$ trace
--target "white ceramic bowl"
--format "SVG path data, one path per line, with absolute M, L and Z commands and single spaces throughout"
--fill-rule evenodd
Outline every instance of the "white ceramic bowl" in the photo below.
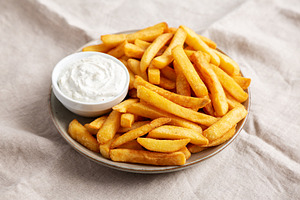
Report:
M 113 106 L 121 102 L 126 96 L 128 92 L 129 83 L 130 77 L 127 69 L 122 62 L 110 55 L 98 52 L 80 52 L 69 55 L 57 63 L 52 73 L 52 86 L 53 92 L 57 98 L 67 109 L 76 114 L 81 116 L 88 117 L 93 117 L 101 115 L 110 111 Z M 98 55 L 111 60 L 125 70 L 126 74 L 126 83 L 123 88 L 121 93 L 114 98 L 110 100 L 104 101 L 97 103 L 91 103 L 81 102 L 73 99 L 65 95 L 60 89 L 57 82 L 60 75 L 67 65 L 72 62 L 79 60 L 86 57 L 92 56 L 94 55 Z

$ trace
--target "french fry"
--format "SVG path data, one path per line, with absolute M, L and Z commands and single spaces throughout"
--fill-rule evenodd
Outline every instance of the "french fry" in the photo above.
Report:
M 198 98 L 180 95 L 169 91 L 154 85 L 144 80 L 141 77 L 137 76 L 136 75 L 134 85 L 136 89 L 139 86 L 143 86 L 157 93 L 175 103 L 180 105 L 184 107 L 192 108 L 194 107 L 201 108 L 205 106 L 209 101 L 209 99 L 207 98 Z
M 154 67 L 150 64 L 150 66 L 148 68 L 148 78 L 149 82 L 156 85 L 160 84 L 160 70 Z
M 96 135 L 99 129 L 100 129 L 107 118 L 107 116 L 102 116 L 100 117 L 99 117 L 90 123 L 85 124 L 84 126 L 91 134 Z
M 149 123 L 144 125 L 140 127 L 125 133 L 116 139 L 112 144 L 112 148 L 115 148 L 121 145 L 137 138 L 146 134 L 155 128 L 167 123 L 171 121 L 171 119 L 169 118 L 157 118 Z
M 114 140 L 115 139 L 120 136 L 120 133 L 116 133 L 114 137 L 106 143 L 104 144 L 100 144 L 99 146 L 100 152 L 102 156 L 108 159 L 110 159 L 110 155 L 111 145 Z
M 144 150 L 144 148 L 136 141 L 138 140 L 132 140 L 128 142 L 119 146 L 119 147 L 116 148 L 120 149 L 127 149 L 140 150 Z
M 176 74 L 173 68 L 172 68 L 168 66 L 165 67 L 161 69 L 160 70 L 162 75 L 168 79 L 174 82 L 176 81 Z
M 180 46 L 176 46 L 178 47 L 173 48 L 172 53 L 173 56 L 178 65 L 177 65 L 180 70 L 184 74 L 192 89 L 195 93 L 197 97 L 203 97 L 208 95 L 208 92 L 206 87 L 200 78 L 194 67 L 187 56 L 186 55 L 182 47 Z
M 236 75 L 237 75 L 241 72 L 240 71 L 238 64 L 233 60 L 229 57 L 217 50 L 213 50 L 220 59 L 220 63 L 219 67 L 229 75 L 231 76 Z
M 235 125 L 221 137 L 213 141 L 208 144 L 204 145 L 200 145 L 198 146 L 205 147 L 210 147 L 217 146 L 224 143 L 225 142 L 232 138 L 235 133 L 236 128 L 235 130 L 236 125 Z
M 142 58 L 143 55 L 145 50 L 138 46 L 131 43 L 127 43 L 126 45 L 125 43 L 124 50 L 124 54 L 129 57 L 131 58 L 135 58 L 139 59 Z
M 208 38 L 202 35 L 199 35 L 200 39 L 207 44 L 210 48 L 215 49 L 216 49 L 217 45 L 215 42 Z
M 107 143 L 108 141 L 112 139 L 119 128 L 120 126 L 120 119 L 121 113 L 117 111 L 113 110 L 109 115 L 108 117 L 102 126 L 99 130 L 97 134 L 97 139 L 98 143 L 103 144 Z
M 175 46 L 179 46 L 177 45 L 183 46 L 185 40 L 187 35 L 185 31 L 180 28 L 179 28 L 174 35 L 169 45 L 166 49 L 162 55 L 157 57 L 152 60 L 152 64 L 157 68 L 162 69 L 164 68 L 173 61 L 172 50 Z
M 124 64 L 127 69 L 128 73 L 129 71 L 130 80 L 129 85 L 129 89 L 132 89 L 133 88 L 134 78 L 135 75 L 134 74 L 131 70 L 132 69 L 129 69 L 127 62 L 128 61 L 120 58 L 119 60 Z
M 102 43 L 102 44 L 93 45 L 87 46 L 82 49 L 83 52 L 90 51 L 94 51 L 99 52 L 106 53 L 112 48 L 108 46 Z
M 151 43 L 138 39 L 137 38 L 134 42 L 134 44 L 138 46 L 144 50 L 145 50 L 149 47 Z
M 137 137 L 137 142 L 146 149 L 156 152 L 162 152 L 169 153 L 178 151 L 187 145 L 190 141 L 190 139 L 186 139 L 170 140 L 161 140 L 150 138 L 143 138 L 139 137 L 138 139 Z
M 204 81 L 209 90 L 210 91 L 212 104 L 214 108 L 216 115 L 216 116 L 220 117 L 226 114 L 228 110 L 228 105 L 225 93 L 221 84 L 219 81 L 217 76 L 213 70 L 210 65 L 206 60 L 204 55 L 200 52 L 199 51 L 194 53 L 191 57 L 195 65 L 199 69 L 201 74 L 204 79 Z
M 228 131 L 236 124 L 241 120 L 246 117 L 246 116 L 248 112 L 242 105 L 231 110 L 225 115 L 215 123 L 203 131 L 203 134 L 210 142 L 217 139 L 221 137 Z
M 169 113 L 163 111 L 155 107 L 148 104 L 138 103 L 134 103 L 136 104 L 132 104 L 128 109 L 128 112 L 131 113 L 148 118 L 153 119 L 161 117 L 167 117 L 171 119 L 171 122 L 167 123 L 169 124 L 178 126 L 183 127 L 189 128 L 201 133 L 202 132 L 202 128 L 198 125 L 188 120 L 181 118 Z
M 243 90 L 246 90 L 249 86 L 251 82 L 251 79 L 249 78 L 238 76 L 233 76 L 232 78 L 234 79 L 236 83 L 238 83 Z
M 181 28 L 187 33 L 187 37 L 185 42 L 190 46 L 194 48 L 194 49 L 198 51 L 199 50 L 209 54 L 211 57 L 211 62 L 217 66 L 219 66 L 220 62 L 220 59 L 212 49 L 204 42 L 200 38 L 198 34 L 197 34 L 191 29 L 183 25 L 181 25 L 180 28 Z
M 140 68 L 141 72 L 146 72 L 146 70 L 150 64 L 152 60 L 158 52 L 173 36 L 174 35 L 170 33 L 166 33 L 157 37 L 145 51 L 141 59 Z
M 214 117 L 201 113 L 192 110 L 181 106 L 171 101 L 143 86 L 138 86 L 137 89 L 137 96 L 141 99 L 154 106 L 162 110 L 170 113 L 183 118 L 191 121 L 197 123 L 207 126 L 210 126 L 215 123 L 218 119 Z
M 121 119 L 120 123 L 121 127 L 128 127 L 130 128 L 134 122 L 135 120 L 135 116 L 133 114 L 129 113 L 124 113 L 121 115 Z
M 138 99 L 130 98 L 131 99 L 127 99 L 116 105 L 112 107 L 112 109 L 117 111 L 121 113 L 126 113 L 128 108 L 130 105 L 139 101 Z
M 203 109 L 206 114 L 213 116 L 215 116 L 215 114 L 212 104 L 211 100 L 206 106 L 205 104 L 205 107 Z M 209 95 L 209 99 L 211 99 L 210 94 Z
M 206 147 L 201 147 L 201 146 L 189 143 L 187 146 L 187 149 L 192 153 L 197 153 L 203 151 L 207 149 Z
M 182 72 L 177 65 L 177 62 L 174 61 L 173 64 L 174 69 L 177 76 L 176 77 L 176 93 L 180 95 L 189 96 L 191 96 L 191 89 L 189 84 L 187 80 Z
M 141 72 L 140 67 L 140 61 L 139 61 L 135 59 L 131 59 L 131 58 L 127 60 L 128 66 L 132 71 L 135 75 L 138 75 L 142 77 L 143 79 L 148 80 L 148 77 L 146 72 Z
M 128 44 L 127 40 L 126 40 L 120 44 L 116 47 L 107 52 L 107 54 L 108 54 L 117 58 L 119 58 L 123 56 L 124 54 L 124 48 L 126 44 Z
M 88 132 L 86 128 L 75 119 L 71 121 L 68 128 L 68 132 L 71 137 L 82 145 L 86 147 L 88 149 L 95 152 L 99 152 L 99 148 L 97 140 Z
M 183 148 L 178 151 L 178 152 L 182 152 L 185 156 L 186 158 L 186 160 L 190 158 L 191 156 L 191 152 L 186 148 L 188 147 L 183 147 Z
M 110 152 L 110 156 L 113 161 L 121 162 L 138 163 L 142 164 L 159 165 L 183 165 L 187 162 L 186 161 L 185 155 L 181 152 L 166 153 L 154 152 L 153 152 L 142 150 L 122 149 L 112 149 Z
M 137 98 L 137 91 L 134 87 L 132 90 L 131 88 L 128 92 L 128 96 L 132 98 Z
M 247 100 L 248 98 L 248 94 L 235 82 L 233 78 L 228 75 L 228 74 L 218 67 L 214 65 L 211 65 L 219 80 L 225 90 L 237 100 L 240 102 L 243 102 Z
M 240 106 L 244 106 L 240 103 L 229 94 L 227 94 L 229 93 L 225 91 L 226 96 L 228 105 L 229 106 L 229 110 L 231 110 L 236 107 Z
M 134 129 L 138 128 L 150 122 L 151 121 L 136 121 L 138 122 L 134 122 L 131 127 L 120 127 L 118 131 L 118 132 L 123 133 L 127 132 Z
M 171 90 L 175 89 L 176 85 L 177 84 L 173 81 L 168 79 L 163 76 L 160 76 L 160 83 L 158 85 L 162 88 L 166 89 L 167 90 Z
M 176 126 L 168 125 L 163 125 L 149 132 L 150 133 L 146 136 L 151 138 L 168 139 L 183 139 L 188 138 L 190 139 L 190 143 L 199 145 L 202 144 L 204 145 L 209 143 L 208 139 L 204 137 L 201 133 L 202 132 L 197 132 L 191 129 L 187 128 L 180 127 Z

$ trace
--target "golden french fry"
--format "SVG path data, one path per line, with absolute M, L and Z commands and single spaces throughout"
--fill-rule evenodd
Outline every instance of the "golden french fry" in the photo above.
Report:
M 142 58 L 143 55 L 145 50 L 140 47 L 136 45 L 131 43 L 127 43 L 126 45 L 125 43 L 124 50 L 124 54 L 129 57 L 131 58 L 135 58 L 139 59 Z
M 127 60 L 125 60 L 121 58 L 119 60 L 124 64 L 127 69 L 128 73 L 129 71 L 130 80 L 129 85 L 129 89 L 132 89 L 133 88 L 134 76 L 135 76 L 133 72 L 132 73 L 131 69 L 129 69 L 128 65 Z
M 156 152 L 164 152 L 169 153 L 178 151 L 187 145 L 190 141 L 190 139 L 186 139 L 168 140 L 161 140 L 150 138 L 143 138 L 139 137 L 138 139 L 137 137 L 137 142 L 146 149 Z
M 215 123 L 218 119 L 214 117 L 201 113 L 192 110 L 181 106 L 173 102 L 143 86 L 138 86 L 137 89 L 137 96 L 141 99 L 154 106 L 162 110 L 170 113 L 183 118 L 191 121 L 197 123 L 207 126 L 210 126 Z
M 163 76 L 160 76 L 160 83 L 158 85 L 162 88 L 166 89 L 167 90 L 171 90 L 175 89 L 176 85 L 177 84 L 173 81 L 168 79 Z
M 156 68 L 155 68 L 150 64 L 149 68 L 148 69 L 148 78 L 149 82 L 156 85 L 160 84 L 160 70 Z
M 207 144 L 209 143 L 208 139 L 204 137 L 201 133 L 202 132 L 197 132 L 189 128 L 185 128 L 176 126 L 168 125 L 163 125 L 149 132 L 150 133 L 146 136 L 151 138 L 168 139 L 183 139 L 188 138 L 190 139 L 190 143 L 195 144 L 199 144 L 197 145 L 203 144 Z
M 78 142 L 84 146 L 88 149 L 95 152 L 99 152 L 99 148 L 97 140 L 88 132 L 86 128 L 75 119 L 71 121 L 68 128 L 68 132 L 71 137 Z
M 125 133 L 116 139 L 112 144 L 112 149 L 137 138 L 146 134 L 155 128 L 167 123 L 171 121 L 171 119 L 169 118 L 157 118 L 149 123 Z
M 216 49 L 217 45 L 215 42 L 208 38 L 204 36 L 200 35 L 199 34 L 200 39 L 207 44 L 210 48 L 215 49 Z
M 118 132 L 123 133 L 127 132 L 134 129 L 138 128 L 150 122 L 151 121 L 137 121 L 133 123 L 131 127 L 120 127 L 118 131 Z
M 162 69 L 172 62 L 173 61 L 172 50 L 175 46 L 179 46 L 177 45 L 183 46 L 187 34 L 186 33 L 183 29 L 179 28 L 174 35 L 169 45 L 166 49 L 162 55 L 157 57 L 152 60 L 152 64 L 157 68 Z
M 208 144 L 204 145 L 200 145 L 198 146 L 205 147 L 211 147 L 216 146 L 222 144 L 232 138 L 235 133 L 236 128 L 235 130 L 236 125 L 235 125 L 221 137 L 213 141 Z
M 206 61 L 205 56 L 199 51 L 194 53 L 191 57 L 191 58 L 195 65 L 199 69 L 201 74 L 204 79 L 204 81 L 209 90 L 210 91 L 212 104 L 214 108 L 216 116 L 220 117 L 226 114 L 228 110 L 228 105 L 226 96 L 222 86 L 218 78 L 213 69 L 212 70 L 210 64 Z
M 197 153 L 203 151 L 207 149 L 206 147 L 201 147 L 201 146 L 189 143 L 187 146 L 187 149 L 192 153 Z
M 168 66 L 165 67 L 161 69 L 160 69 L 162 76 L 163 76 L 170 80 L 174 82 L 176 81 L 176 74 L 173 68 L 172 68 Z
M 225 91 L 226 96 L 229 108 L 229 110 L 231 110 L 236 107 L 240 106 L 244 106 L 242 104 L 235 99 L 229 94 L 227 94 L 229 93 Z
M 190 158 L 191 156 L 191 152 L 186 148 L 188 147 L 183 147 L 183 148 L 178 151 L 178 152 L 182 152 L 185 156 L 186 158 L 186 160 Z
M 130 128 L 134 122 L 135 120 L 135 116 L 133 114 L 129 113 L 124 113 L 121 115 L 121 119 L 120 123 L 121 127 L 123 127 Z
M 144 148 L 136 141 L 138 140 L 132 140 L 128 142 L 119 146 L 119 147 L 116 148 L 118 149 L 127 149 L 140 150 L 144 150 Z
M 211 57 L 211 62 L 217 66 L 219 66 L 220 62 L 220 59 L 212 49 L 204 42 L 200 38 L 198 34 L 197 34 L 191 29 L 183 25 L 181 25 L 180 28 L 181 28 L 187 33 L 187 37 L 185 42 L 190 46 L 194 48 L 194 49 L 198 51 L 199 50 L 209 54 Z
M 144 50 L 145 50 L 149 47 L 151 43 L 138 39 L 137 38 L 134 42 L 134 44 L 138 46 Z
M 107 52 L 107 54 L 108 54 L 117 58 L 119 58 L 123 56 L 124 54 L 124 48 L 126 44 L 128 44 L 127 40 L 126 40 L 120 44 L 116 47 Z
M 110 152 L 110 156 L 113 161 L 121 162 L 138 163 L 142 164 L 159 165 L 184 165 L 186 161 L 185 155 L 181 152 L 166 153 L 154 152 L 153 152 L 142 150 L 122 149 L 112 149 Z
M 247 100 L 248 98 L 248 94 L 235 82 L 233 78 L 228 75 L 228 74 L 218 67 L 214 65 L 211 65 L 212 68 L 216 74 L 220 82 L 225 90 L 237 100 L 240 102 L 243 102 Z
M 240 69 L 237 63 L 229 57 L 217 50 L 213 50 L 220 59 L 220 63 L 219 67 L 229 75 L 231 76 L 236 75 L 238 75 L 240 73 Z
M 100 144 L 104 144 L 106 143 L 113 138 L 120 126 L 120 119 L 121 113 L 115 110 L 113 110 L 109 115 L 108 117 L 102 126 L 99 130 L 97 134 L 97 140 Z
M 157 37 L 145 51 L 141 59 L 140 68 L 141 72 L 146 72 L 146 70 L 150 64 L 152 60 L 158 52 L 173 36 L 174 35 L 170 33 L 166 33 Z
M 148 104 L 138 103 L 134 103 L 136 104 L 132 104 L 128 109 L 128 112 L 131 113 L 148 118 L 153 119 L 161 117 L 167 117 L 171 119 L 171 122 L 167 123 L 169 124 L 184 127 L 189 128 L 201 133 L 202 132 L 202 128 L 198 125 L 188 120 L 178 117 L 174 115 L 161 110 L 155 107 Z
M 107 118 L 107 116 L 102 116 L 100 117 L 99 117 L 90 123 L 85 124 L 84 126 L 91 134 L 96 135 L 99 129 L 100 129 Z
M 213 116 L 215 116 L 215 114 L 212 104 L 212 102 L 210 102 L 206 105 L 205 106 L 203 109 L 206 114 Z M 209 95 L 209 99 L 211 99 L 211 96 L 210 98 L 211 95 Z
M 171 33 L 175 34 L 178 28 L 174 27 L 169 27 L 168 30 L 169 33 Z
M 195 93 L 197 97 L 203 97 L 208 95 L 208 92 L 206 87 L 200 78 L 197 72 L 187 56 L 181 46 L 176 46 L 178 47 L 173 48 L 172 53 L 173 56 L 178 65 L 177 65 L 180 70 L 185 76 L 191 87 Z
M 203 135 L 210 141 L 216 140 L 217 139 L 221 137 L 228 131 L 236 124 L 244 118 L 245 118 L 248 112 L 247 111 L 242 105 L 231 110 L 225 115 L 215 123 L 203 131 Z
M 148 80 L 148 77 L 146 72 L 141 72 L 140 67 L 140 61 L 139 61 L 135 59 L 131 59 L 131 58 L 127 60 L 128 66 L 135 75 L 138 75 L 142 77 L 143 79 Z
M 233 76 L 235 77 L 231 77 L 235 80 L 235 82 L 239 84 L 242 89 L 245 90 L 248 88 L 251 82 L 251 79 L 249 78 L 238 76 Z
M 134 85 L 136 89 L 139 86 L 143 86 L 157 93 L 175 103 L 180 105 L 184 107 L 192 108 L 194 107 L 201 108 L 205 106 L 209 101 L 209 99 L 207 98 L 198 98 L 180 95 L 169 91 L 162 88 L 156 86 L 142 79 L 141 77 L 137 76 L 136 75 Z
M 182 72 L 177 65 L 177 62 L 174 61 L 173 64 L 174 69 L 177 76 L 176 77 L 176 93 L 180 95 L 189 96 L 191 96 L 191 89 L 189 84 L 187 80 Z
M 102 44 L 93 45 L 87 46 L 82 49 L 83 52 L 88 51 L 94 51 L 99 52 L 106 53 L 112 48 L 108 46 L 102 43 Z
M 117 111 L 121 113 L 126 113 L 129 106 L 134 103 L 138 102 L 140 100 L 131 98 L 129 99 L 127 99 L 116 105 L 112 107 L 112 109 Z
M 111 145 L 114 140 L 121 135 L 119 134 L 121 133 L 116 133 L 114 137 L 106 143 L 104 144 L 100 144 L 99 146 L 100 152 L 102 156 L 108 159 L 110 159 L 110 155 Z

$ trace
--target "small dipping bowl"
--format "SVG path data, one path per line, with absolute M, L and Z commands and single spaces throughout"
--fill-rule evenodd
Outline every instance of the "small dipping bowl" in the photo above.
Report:
M 121 61 L 110 55 L 98 52 L 79 52 L 70 55 L 64 58 L 56 64 L 53 70 L 52 75 L 52 88 L 54 94 L 57 98 L 67 109 L 76 114 L 85 117 L 95 117 L 106 113 L 110 111 L 112 107 L 116 105 L 122 101 L 126 96 L 128 92 L 130 78 L 129 73 L 127 69 Z M 79 101 L 71 98 L 65 95 L 60 89 L 58 84 L 58 80 L 60 76 L 68 65 L 76 61 L 91 56 L 95 55 L 101 56 L 112 61 L 121 68 L 125 69 L 126 79 L 125 84 L 121 92 L 113 98 L 108 100 L 94 103 L 84 102 Z

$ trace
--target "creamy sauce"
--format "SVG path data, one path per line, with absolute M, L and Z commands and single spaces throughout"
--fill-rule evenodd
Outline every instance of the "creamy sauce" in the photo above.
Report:
M 75 100 L 83 102 L 93 103 L 106 101 L 111 99 L 115 97 L 121 93 L 124 88 L 126 84 L 126 78 L 127 78 L 125 69 L 124 69 L 116 63 L 111 60 L 98 55 L 94 55 L 79 60 L 69 64 L 61 74 L 58 79 L 58 85 L 61 91 L 67 96 Z

